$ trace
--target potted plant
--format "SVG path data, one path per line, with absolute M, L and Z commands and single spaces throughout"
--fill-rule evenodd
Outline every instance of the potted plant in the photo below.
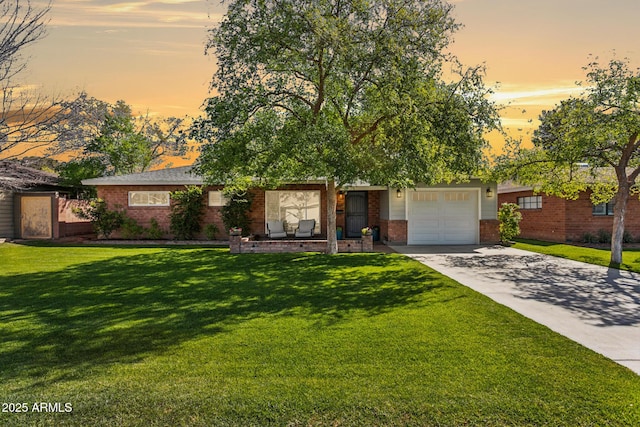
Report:
M 342 240 L 343 236 L 343 228 L 341 226 L 337 226 L 336 229 L 336 236 L 337 240 Z
M 361 229 L 361 232 L 362 236 L 369 236 L 373 234 L 373 232 L 372 228 L 368 227 L 365 227 Z

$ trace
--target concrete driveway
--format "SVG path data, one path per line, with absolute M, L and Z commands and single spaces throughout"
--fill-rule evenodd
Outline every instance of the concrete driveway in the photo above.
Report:
M 501 246 L 391 246 L 395 251 L 413 258 L 539 323 L 591 349 L 640 374 L 640 274 L 631 273 Z

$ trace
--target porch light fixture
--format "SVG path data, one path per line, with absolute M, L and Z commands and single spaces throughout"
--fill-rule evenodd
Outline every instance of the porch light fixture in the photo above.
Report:
M 396 197 L 399 199 L 402 198 L 402 193 L 401 189 L 397 189 L 396 193 Z
M 486 197 L 489 198 L 493 198 L 494 194 L 493 190 L 491 188 L 487 188 L 486 193 Z

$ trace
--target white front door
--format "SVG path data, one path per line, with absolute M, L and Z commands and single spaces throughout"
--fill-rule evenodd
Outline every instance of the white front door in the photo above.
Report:
M 421 245 L 474 244 L 478 243 L 479 226 L 478 205 L 478 190 L 457 190 L 453 189 L 441 190 L 429 190 L 408 191 L 408 244 Z

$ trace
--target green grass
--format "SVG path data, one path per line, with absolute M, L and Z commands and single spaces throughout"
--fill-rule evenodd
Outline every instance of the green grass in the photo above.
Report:
M 600 249 L 549 242 L 523 239 L 518 239 L 514 247 L 520 249 L 556 256 L 597 265 L 610 266 L 610 249 Z M 623 251 L 623 262 L 619 265 L 614 267 L 621 269 L 640 273 L 640 249 L 635 248 L 631 249 L 625 248 Z
M 295 425 L 360 426 L 383 425 L 606 426 L 640 425 L 640 377 L 620 366 L 405 257 L 393 254 L 343 254 L 335 256 L 308 254 L 234 255 L 217 248 L 179 248 L 87 247 L 0 244 L 0 402 L 52 402 L 72 403 L 73 413 L 0 413 L 0 425 L 157 426 Z

